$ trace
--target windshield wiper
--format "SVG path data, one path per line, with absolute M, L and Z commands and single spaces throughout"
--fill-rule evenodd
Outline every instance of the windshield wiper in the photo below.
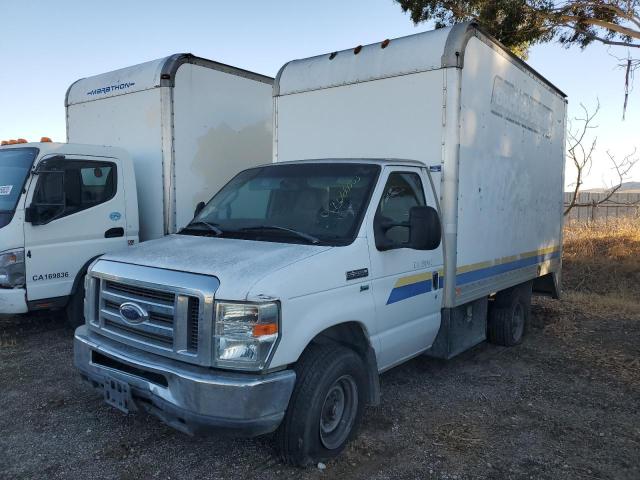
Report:
M 206 226 L 209 230 L 213 231 L 217 236 L 221 235 L 225 232 L 221 229 L 215 224 L 200 220 L 197 221 L 193 221 L 188 224 L 183 230 L 185 230 L 189 229 L 189 227 L 196 225 L 202 225 Z
M 238 231 L 262 231 L 275 230 L 287 232 L 295 235 L 306 240 L 307 241 L 312 244 L 316 244 L 320 242 L 318 238 L 313 236 L 306 233 L 284 227 L 277 226 L 271 225 L 262 225 L 260 226 L 256 226 L 240 228 Z

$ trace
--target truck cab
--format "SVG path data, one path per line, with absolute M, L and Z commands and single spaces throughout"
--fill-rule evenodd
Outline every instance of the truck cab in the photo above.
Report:
M 138 211 L 135 178 L 128 153 L 120 148 L 46 142 L 6 144 L 0 147 L 0 176 L 5 180 L 0 189 L 1 212 L 0 217 L 0 266 L 0 309 L 2 313 L 17 314 L 39 309 L 68 306 L 71 297 L 77 292 L 83 296 L 82 277 L 89 263 L 103 253 L 138 243 Z
M 299 378 L 310 373 L 295 366 L 312 351 L 332 348 L 336 340 L 357 350 L 356 368 L 345 373 L 345 383 L 336 387 L 334 408 L 352 408 L 340 428 L 335 424 L 336 412 L 325 414 L 322 438 L 329 450 L 339 447 L 366 403 L 376 403 L 378 392 L 377 374 L 427 350 L 440 330 L 443 254 L 435 182 L 426 166 L 410 160 L 326 159 L 266 165 L 243 171 L 222 188 L 180 233 L 141 244 L 133 249 L 107 254 L 92 264 L 86 277 L 85 322 L 75 333 L 75 363 L 86 380 L 103 391 L 108 402 L 126 411 L 145 408 L 180 430 L 192 433 L 211 427 L 252 435 L 274 431 L 282 422 Z M 345 403 L 348 395 L 356 404 Z

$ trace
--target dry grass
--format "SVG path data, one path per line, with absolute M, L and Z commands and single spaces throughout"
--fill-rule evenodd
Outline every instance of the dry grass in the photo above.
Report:
M 579 223 L 567 223 L 564 232 L 563 268 L 563 299 L 559 302 L 536 299 L 537 318 L 546 334 L 564 342 L 572 359 L 615 378 L 635 387 L 640 383 L 640 359 L 637 354 L 636 342 L 640 317 L 640 220 L 620 219 L 615 221 L 589 224 Z
M 620 219 L 613 221 L 589 224 L 581 223 L 570 223 L 565 226 L 563 265 L 563 286 L 566 293 L 566 298 L 569 302 L 583 304 L 583 309 L 597 313 L 614 310 L 621 313 L 640 314 L 640 221 L 629 219 Z

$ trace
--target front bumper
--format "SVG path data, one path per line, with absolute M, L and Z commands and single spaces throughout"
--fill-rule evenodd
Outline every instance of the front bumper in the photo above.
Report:
M 29 312 L 26 300 L 26 290 L 22 288 L 9 289 L 7 288 L 0 288 L 0 314 L 20 314 Z
M 272 432 L 277 428 L 284 416 L 293 388 L 296 376 L 292 369 L 263 375 L 225 372 L 188 364 L 138 350 L 89 332 L 86 326 L 81 326 L 75 331 L 74 346 L 74 362 L 83 378 L 102 392 L 106 376 L 129 384 L 135 405 L 148 411 L 169 425 L 186 433 L 193 434 L 208 430 L 225 430 L 234 435 L 254 436 Z

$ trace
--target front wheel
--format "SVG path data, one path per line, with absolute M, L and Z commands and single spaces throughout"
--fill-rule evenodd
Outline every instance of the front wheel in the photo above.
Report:
M 85 294 L 84 281 L 81 281 L 76 290 L 70 298 L 66 307 L 66 324 L 70 327 L 75 329 L 75 328 L 84 324 L 85 323 L 84 312 L 84 298 Z
M 337 345 L 312 345 L 303 355 L 295 368 L 297 376 L 296 383 L 285 417 L 276 434 L 276 441 L 283 460 L 287 463 L 299 466 L 305 466 L 335 457 L 343 450 L 356 431 L 361 419 L 366 395 L 366 370 L 360 357 L 353 351 Z

